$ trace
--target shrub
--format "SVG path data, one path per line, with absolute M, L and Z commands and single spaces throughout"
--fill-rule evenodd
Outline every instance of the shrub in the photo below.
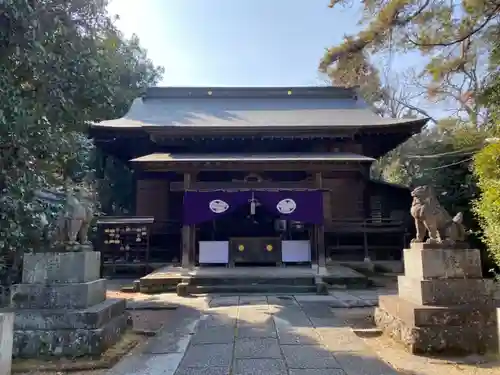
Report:
M 478 153 L 474 156 L 474 173 L 477 179 L 480 192 L 480 196 L 474 203 L 474 211 L 478 218 L 481 227 L 483 231 L 483 239 L 488 249 L 489 254 L 498 267 L 500 267 L 500 142 L 496 142 L 486 146 Z

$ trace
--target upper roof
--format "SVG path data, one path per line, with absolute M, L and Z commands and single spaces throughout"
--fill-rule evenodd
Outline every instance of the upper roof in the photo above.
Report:
M 261 127 L 342 127 L 340 128 L 383 126 L 410 124 L 423 126 L 428 119 L 403 119 L 383 118 L 374 113 L 365 102 L 358 98 L 355 90 L 336 87 L 253 87 L 249 88 L 235 87 L 204 88 L 187 87 L 154 87 L 147 90 L 143 96 L 134 100 L 128 113 L 122 118 L 104 121 L 91 125 L 95 128 L 135 128 L 156 129 L 160 127 L 205 128 L 215 128 L 253 127 L 257 129 Z

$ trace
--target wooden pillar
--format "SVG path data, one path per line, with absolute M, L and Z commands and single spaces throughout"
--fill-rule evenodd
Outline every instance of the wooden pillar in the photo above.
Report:
M 181 263 L 182 267 L 189 268 L 194 265 L 193 251 L 192 247 L 193 237 L 193 226 L 184 224 L 182 228 L 182 259 Z M 191 173 L 184 173 L 184 191 L 190 190 L 191 182 Z
M 316 252 L 317 256 L 316 260 L 319 267 L 326 267 L 326 259 L 325 238 L 324 225 L 315 225 L 316 239 Z M 323 183 L 322 172 L 318 172 L 316 175 L 316 188 L 323 189 Z M 323 218 L 325 213 L 322 213 Z M 323 206 L 322 209 L 323 211 Z
M 165 204 L 164 208 L 165 212 L 165 217 L 166 221 L 167 221 L 171 220 L 170 213 L 170 203 L 171 193 L 170 180 L 167 180 L 166 184 L 165 193 Z
M 361 176 L 363 185 L 363 226 L 362 224 L 363 232 L 363 238 L 364 260 L 366 262 L 371 262 L 369 253 L 368 238 L 368 231 L 367 233 L 368 222 L 371 217 L 371 197 L 369 183 L 370 178 L 369 175 L 369 169 L 363 169 Z

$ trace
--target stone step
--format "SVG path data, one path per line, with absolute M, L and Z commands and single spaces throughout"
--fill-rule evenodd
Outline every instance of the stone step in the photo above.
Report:
M 196 276 L 194 277 L 186 277 L 181 280 L 183 282 L 193 286 L 198 286 L 202 287 L 207 286 L 217 286 L 232 285 L 232 284 L 253 286 L 260 285 L 264 286 L 273 285 L 302 286 L 315 286 L 315 277 L 254 277 L 238 278 L 210 276 Z
M 322 278 L 324 282 L 328 284 L 330 288 L 351 289 L 364 289 L 375 286 L 375 283 L 370 279 L 366 277 L 349 277 L 327 276 L 323 276 Z
M 217 294 L 238 293 L 258 294 L 267 293 L 293 294 L 310 293 L 316 293 L 316 285 L 296 285 L 274 284 L 258 284 L 254 285 L 242 284 L 229 284 L 227 285 L 218 285 L 198 286 L 188 285 L 188 292 L 192 294 L 204 294 L 213 293 Z

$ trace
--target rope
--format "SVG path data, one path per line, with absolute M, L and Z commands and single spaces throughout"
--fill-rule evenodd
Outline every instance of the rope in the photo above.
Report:
M 437 167 L 423 169 L 423 171 L 427 171 L 443 169 L 449 167 L 463 163 L 468 161 L 472 161 L 473 160 L 472 156 L 471 158 L 469 158 L 456 162 L 441 166 Z

